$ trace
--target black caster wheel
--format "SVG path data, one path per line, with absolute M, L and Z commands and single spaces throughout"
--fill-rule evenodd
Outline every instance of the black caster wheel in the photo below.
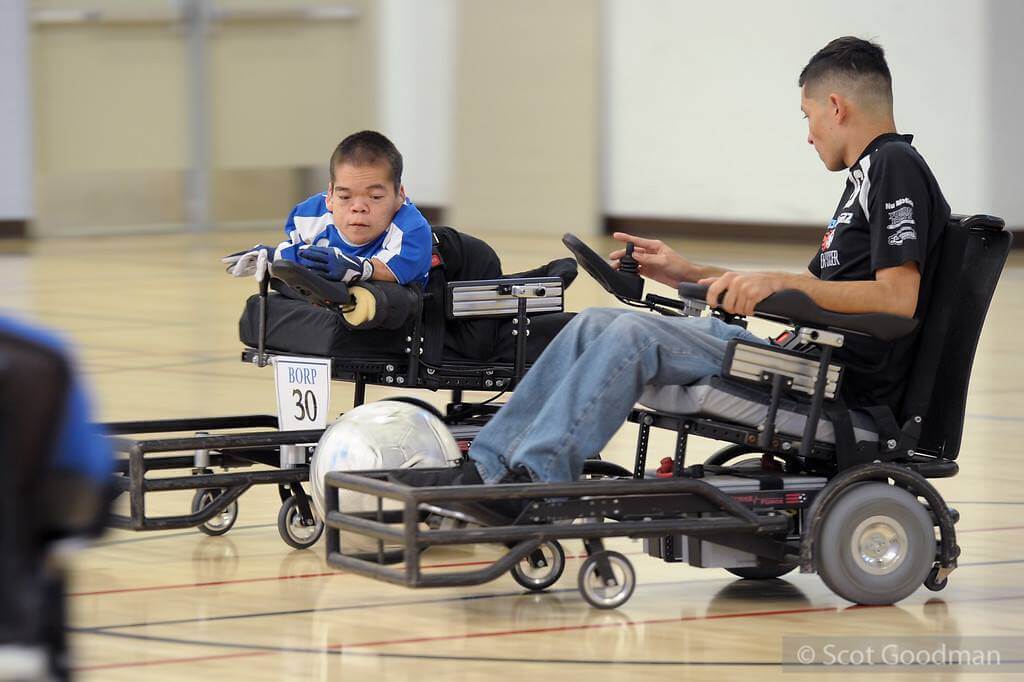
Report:
M 234 525 L 238 516 L 238 503 L 235 499 L 223 509 L 198 527 L 201 532 L 210 536 L 218 536 L 227 533 Z M 226 493 L 226 489 L 218 488 L 198 489 L 193 497 L 191 507 L 192 513 L 197 513 L 210 505 L 221 495 Z
M 928 590 L 935 592 L 943 590 L 948 585 L 948 576 L 939 581 L 938 580 L 939 567 L 934 565 L 923 583 Z
M 816 545 L 814 560 L 819 574 L 827 586 L 840 597 L 859 604 L 890 605 L 907 597 L 924 583 L 935 561 L 935 539 L 933 522 L 927 509 L 908 491 L 880 482 L 858 484 L 845 492 L 826 513 Z
M 324 527 L 323 521 L 315 517 L 316 513 L 311 507 L 312 519 L 303 519 L 297 496 L 291 496 L 283 503 L 279 512 L 277 524 L 279 533 L 284 542 L 295 549 L 305 549 L 314 545 L 323 533 Z
M 518 584 L 531 591 L 541 591 L 546 589 L 557 582 L 563 573 L 565 566 L 565 553 L 560 543 L 556 541 L 549 541 L 543 543 L 533 552 L 522 559 L 510 569 L 511 575 Z
M 619 552 L 603 550 L 590 555 L 581 566 L 578 578 L 579 591 L 587 602 L 598 609 L 613 609 L 625 603 L 632 595 L 636 585 L 635 571 L 628 559 Z M 611 574 L 606 576 L 599 568 L 602 559 L 606 560 Z

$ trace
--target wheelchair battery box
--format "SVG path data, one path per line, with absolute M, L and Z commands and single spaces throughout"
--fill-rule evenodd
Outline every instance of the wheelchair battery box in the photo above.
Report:
M 757 476 L 718 474 L 705 476 L 702 480 L 714 486 L 743 504 L 754 509 L 765 509 L 792 510 L 796 513 L 809 506 L 817 492 L 827 484 L 825 477 L 790 475 L 776 475 L 758 472 Z M 667 562 L 685 562 L 698 567 L 740 568 L 758 566 L 758 558 L 755 554 L 715 543 L 711 540 L 681 535 L 672 535 L 644 539 L 644 550 L 648 555 L 662 559 Z M 762 489 L 762 484 L 770 482 L 781 483 L 781 487 Z M 724 514 L 722 512 L 707 512 L 696 515 L 711 517 Z

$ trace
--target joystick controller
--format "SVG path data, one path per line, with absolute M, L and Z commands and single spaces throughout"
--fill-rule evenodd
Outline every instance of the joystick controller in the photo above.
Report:
M 614 269 L 608 260 L 599 255 L 573 234 L 568 233 L 563 236 L 563 243 L 574 255 L 579 265 L 609 292 L 625 301 L 642 303 L 644 283 L 638 272 L 639 264 L 632 255 L 634 245 L 627 242 L 626 253 L 619 261 L 620 269 Z
M 637 260 L 634 258 L 633 253 L 635 246 L 631 241 L 626 244 L 625 255 L 619 260 L 619 268 L 620 272 L 633 275 L 638 275 L 639 264 Z

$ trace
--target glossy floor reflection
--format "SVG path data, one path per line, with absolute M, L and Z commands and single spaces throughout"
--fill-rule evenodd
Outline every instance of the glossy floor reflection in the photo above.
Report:
M 146 533 L 112 531 L 75 561 L 70 600 L 76 665 L 83 680 L 215 678 L 258 680 L 303 679 L 473 680 L 540 675 L 593 680 L 686 678 L 718 680 L 750 675 L 773 679 L 788 675 L 779 665 L 783 636 L 940 634 L 1024 636 L 1024 590 L 1016 581 L 1024 564 L 1024 465 L 1015 445 L 1024 435 L 1024 365 L 1017 335 L 1024 313 L 1016 302 L 1024 293 L 1024 258 L 1014 253 L 995 298 L 974 368 L 959 477 L 937 482 L 941 491 L 960 511 L 961 564 L 943 593 L 920 590 L 897 607 L 857 608 L 833 596 L 816 576 L 796 573 L 767 582 L 740 581 L 721 570 L 701 570 L 646 558 L 640 544 L 620 539 L 609 544 L 632 559 L 640 580 L 633 599 L 616 612 L 597 611 L 584 604 L 574 585 L 581 543 L 565 543 L 570 556 L 564 578 L 546 594 L 527 594 L 509 577 L 476 588 L 409 590 L 333 571 L 323 563 L 323 548 L 293 551 L 278 538 L 275 523 L 279 502 L 274 488 L 254 489 L 242 496 L 238 524 L 224 537 L 207 537 L 193 530 Z M 267 238 L 265 234 L 224 233 L 198 241 L 182 235 L 81 240 L 61 249 L 50 243 L 5 244 L 0 259 L 5 278 L 4 312 L 28 316 L 63 330 L 73 340 L 107 421 L 274 412 L 273 375 L 238 361 L 237 320 L 253 282 L 227 278 L 217 259 L 221 254 Z M 802 269 L 808 248 L 699 242 L 687 246 L 692 257 L 738 268 Z M 555 237 L 491 238 L 509 272 L 565 255 Z M 424 562 L 439 571 L 495 557 L 493 548 L 429 550 Z M 567 295 L 569 309 L 615 304 L 583 273 Z M 631 465 L 635 427 L 625 426 L 609 445 L 605 458 Z M 154 513 L 181 513 L 190 503 L 187 493 L 165 493 L 152 505 Z M 351 385 L 334 385 L 331 408 L 339 412 L 352 402 Z M 651 457 L 671 453 L 672 436 L 655 432 Z M 695 439 L 691 447 L 693 462 L 713 451 L 717 444 Z M 419 396 L 443 406 L 446 396 L 417 391 Z M 924 679 L 918 673 L 885 675 L 885 679 Z M 368 399 L 377 400 L 389 391 L 371 387 Z M 940 677 L 952 680 L 965 672 L 950 671 Z

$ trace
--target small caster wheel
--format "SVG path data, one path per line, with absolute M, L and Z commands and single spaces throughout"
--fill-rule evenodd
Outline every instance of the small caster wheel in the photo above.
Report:
M 218 536 L 227 533 L 236 522 L 238 515 L 238 503 L 236 499 L 226 506 L 219 512 L 197 527 L 201 532 L 210 536 Z M 221 495 L 226 493 L 226 489 L 218 488 L 198 489 L 193 497 L 191 507 L 192 513 L 196 513 L 211 505 Z
M 726 568 L 727 571 L 741 578 L 751 580 L 764 580 L 778 578 L 787 574 L 798 567 L 794 564 L 777 563 L 773 562 L 751 567 Z
M 314 545 L 320 537 L 324 529 L 323 521 L 317 518 L 315 512 L 311 507 L 312 519 L 303 519 L 297 496 L 291 496 L 283 503 L 279 512 L 277 525 L 281 537 L 285 543 L 296 549 L 305 549 Z
M 924 581 L 924 586 L 929 590 L 935 592 L 943 590 L 948 585 L 948 576 L 943 578 L 940 583 L 937 579 L 939 571 L 939 566 L 933 566 L 933 567 Z
M 635 572 L 629 560 L 622 554 L 614 551 L 602 550 L 589 556 L 581 566 L 578 579 L 578 587 L 585 600 L 593 606 L 600 609 L 613 609 L 625 603 L 631 596 L 635 587 Z M 603 575 L 599 567 L 602 560 L 606 560 L 611 575 Z
M 531 591 L 543 591 L 558 581 L 563 573 L 565 566 L 565 552 L 558 541 L 549 541 L 543 543 L 533 552 L 522 559 L 510 569 L 511 575 L 518 584 Z

